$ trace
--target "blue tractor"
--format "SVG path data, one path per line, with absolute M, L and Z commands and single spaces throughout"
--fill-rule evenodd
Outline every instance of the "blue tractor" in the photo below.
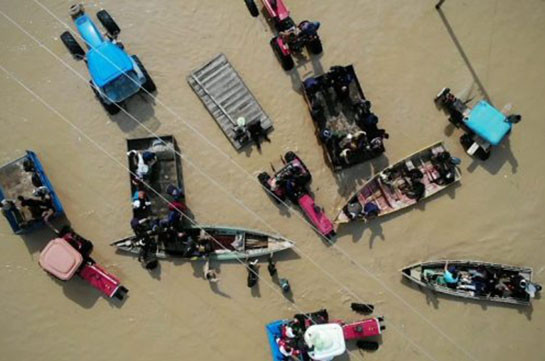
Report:
M 97 98 L 109 114 L 115 114 L 119 112 L 124 101 L 142 90 L 150 93 L 155 91 L 156 87 L 152 79 L 136 55 L 130 55 L 125 52 L 123 44 L 117 41 L 117 37 L 120 32 L 120 28 L 106 10 L 97 11 L 97 18 L 106 30 L 106 34 L 102 35 L 92 19 L 85 13 L 82 4 L 77 4 L 70 7 L 70 14 L 82 39 L 86 44 L 88 49 L 87 54 L 68 30 L 61 35 L 61 40 L 76 60 L 84 60 L 91 76 L 90 85 Z

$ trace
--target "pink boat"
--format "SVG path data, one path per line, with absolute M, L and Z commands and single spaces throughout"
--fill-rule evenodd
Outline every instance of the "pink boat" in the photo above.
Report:
M 76 274 L 87 281 L 94 287 L 110 298 L 114 297 L 120 300 L 123 299 L 128 291 L 121 283 L 119 279 L 106 271 L 92 260 L 87 254 L 90 250 L 81 252 L 87 248 L 78 247 L 78 241 L 82 238 L 73 233 L 66 233 L 63 238 L 57 238 L 49 242 L 40 254 L 39 263 L 44 270 L 62 281 L 70 280 Z
M 275 200 L 279 202 L 288 199 L 295 204 L 299 204 L 304 213 L 316 228 L 320 234 L 330 239 L 335 235 L 333 224 L 322 209 L 316 205 L 308 189 L 308 185 L 312 178 L 308 169 L 302 161 L 294 152 L 288 151 L 282 159 L 284 167 L 278 171 L 271 177 L 267 172 L 263 172 L 258 175 L 258 179 L 263 186 L 274 196 Z

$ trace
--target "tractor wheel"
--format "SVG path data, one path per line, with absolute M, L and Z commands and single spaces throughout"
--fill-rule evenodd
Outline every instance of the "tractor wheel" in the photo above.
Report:
M 370 351 L 374 351 L 378 350 L 379 346 L 378 342 L 370 341 L 366 341 L 360 340 L 358 341 L 357 342 L 357 346 L 361 349 Z
M 275 54 L 279 60 L 284 70 L 287 71 L 291 70 L 294 66 L 294 62 L 290 54 L 285 55 L 280 48 L 280 47 L 276 41 L 276 38 L 273 38 L 270 43 L 272 47 Z
M 65 31 L 65 32 L 61 34 L 60 38 L 63 43 L 66 47 L 70 53 L 76 60 L 80 60 L 85 58 L 85 53 L 83 49 L 69 31 Z
M 270 179 L 271 178 L 268 173 L 264 172 L 263 172 L 258 175 L 258 179 L 261 185 L 270 191 L 270 186 L 268 182 Z
M 245 0 L 245 3 L 252 17 L 256 17 L 259 15 L 259 11 L 256 5 L 254 0 Z
M 103 107 L 107 112 L 108 114 L 113 115 L 117 114 L 121 109 L 119 105 L 114 103 L 106 103 L 98 91 L 92 83 L 90 80 L 90 85 L 93 92 Z
M 316 37 L 316 38 L 309 42 L 307 46 L 309 52 L 316 55 L 322 53 L 323 49 L 321 41 L 319 37 Z
M 106 10 L 105 11 L 104 9 L 97 12 L 97 17 L 100 22 L 107 31 L 110 37 L 114 39 L 117 37 L 120 32 L 120 28 L 119 27 L 115 21 Z
M 156 91 L 156 86 L 154 82 L 145 68 L 139 59 L 136 55 L 131 56 L 135 62 L 138 66 L 144 75 L 146 80 L 145 79 L 145 83 L 142 86 L 143 89 L 150 93 Z

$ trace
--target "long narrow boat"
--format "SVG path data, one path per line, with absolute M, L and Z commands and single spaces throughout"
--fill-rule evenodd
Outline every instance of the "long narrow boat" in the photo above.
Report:
M 456 166 L 456 160 L 450 154 L 442 142 L 437 142 L 388 167 L 374 176 L 359 190 L 349 197 L 349 201 L 340 211 L 335 220 L 336 225 L 350 222 L 354 220 L 363 220 L 367 221 L 373 218 L 387 215 L 411 206 L 453 185 L 461 179 L 461 175 Z
M 187 238 L 184 243 L 178 240 L 169 240 L 159 236 L 155 236 L 154 249 L 156 257 L 162 259 L 171 257 L 186 258 L 194 260 L 207 257 L 222 261 L 251 258 L 265 256 L 292 248 L 294 243 L 278 235 L 272 235 L 257 231 L 225 226 L 217 226 L 203 225 L 184 228 Z M 139 255 L 143 252 L 143 244 L 137 236 L 130 236 L 110 244 L 123 252 Z M 197 253 L 188 250 L 188 244 L 201 242 L 208 235 L 210 236 L 206 241 L 210 246 L 208 253 Z
M 529 305 L 536 292 L 541 291 L 541 286 L 532 282 L 532 276 L 533 270 L 530 268 L 478 261 L 460 260 L 440 260 L 419 263 L 408 266 L 401 270 L 403 277 L 422 287 L 444 294 L 473 300 L 497 302 L 518 305 Z M 446 267 L 458 280 L 455 284 L 447 285 L 444 276 Z
M 18 196 L 22 196 L 26 198 L 33 197 L 36 189 L 42 186 L 46 188 L 50 198 L 54 213 L 51 219 L 55 217 L 61 216 L 64 212 L 62 205 L 36 153 L 28 150 L 25 155 L 0 167 L 0 201 L 6 200 L 14 203 Z M 43 219 L 33 217 L 28 210 L 17 206 L 13 203 L 11 209 L 4 209 L 2 212 L 8 221 L 14 233 L 19 234 L 28 233 L 44 225 Z

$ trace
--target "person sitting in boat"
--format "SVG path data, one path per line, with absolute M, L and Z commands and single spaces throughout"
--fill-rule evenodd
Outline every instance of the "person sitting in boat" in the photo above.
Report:
M 345 68 L 340 66 L 332 66 L 330 74 L 330 80 L 337 96 L 340 100 L 349 99 L 349 86 L 353 79 L 352 73 L 347 72 Z
M 289 358 L 293 358 L 297 359 L 301 353 L 300 352 L 299 350 L 294 347 L 295 345 L 287 339 L 286 338 L 276 337 L 276 342 L 280 351 L 282 355 Z
M 27 158 L 23 162 L 23 170 L 28 173 L 31 173 L 31 181 L 34 187 L 39 187 L 43 186 L 43 184 L 34 164 L 31 160 Z
M 445 184 L 449 184 L 455 181 L 456 177 L 456 165 L 460 164 L 460 159 L 451 156 L 451 155 L 448 151 L 444 151 L 431 157 L 431 161 L 440 176 L 435 182 L 441 185 Z
M 31 214 L 33 220 L 41 219 L 48 224 L 49 218 L 53 215 L 55 211 L 50 197 L 45 199 L 26 198 L 22 196 L 18 196 L 18 200 L 20 203 L 21 207 L 27 207 Z
M 148 216 L 151 210 L 151 203 L 145 191 L 136 191 L 133 195 L 133 211 L 135 215 L 139 218 L 144 218 Z
M 185 194 L 182 188 L 180 187 L 176 187 L 175 185 L 171 184 L 170 183 L 167 187 L 166 193 L 172 197 L 174 201 L 181 201 L 185 196 Z
M 151 173 L 152 166 L 157 162 L 157 157 L 155 153 L 149 151 L 139 152 L 135 150 L 130 150 L 127 154 L 130 158 L 130 159 L 136 167 L 135 173 L 138 178 L 143 180 L 148 179 Z
M 443 278 L 448 287 L 452 288 L 456 288 L 457 285 L 460 279 L 460 277 L 457 270 L 455 266 L 449 266 L 448 262 L 446 262 L 444 268 Z
M 147 217 L 145 218 L 141 218 L 134 216 L 131 220 L 130 224 L 132 229 L 136 236 L 141 236 L 148 235 L 152 233 L 153 226 L 152 222 L 153 223 L 151 219 Z

